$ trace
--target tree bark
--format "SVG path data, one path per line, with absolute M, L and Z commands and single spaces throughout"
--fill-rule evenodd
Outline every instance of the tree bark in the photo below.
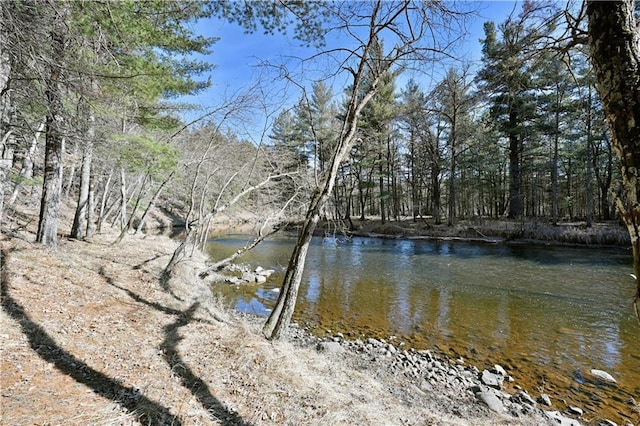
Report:
M 109 197 L 110 191 L 110 184 L 114 173 L 114 169 L 111 170 L 104 186 L 101 199 L 100 204 L 97 221 L 96 231 L 99 233 L 101 232 L 102 225 L 107 215 L 106 216 L 105 210 L 107 202 Z
M 120 193 L 121 197 L 120 218 L 120 227 L 122 231 L 125 227 L 127 222 L 127 195 L 125 170 L 122 166 L 120 169 Z
M 509 131 L 509 177 L 510 181 L 509 190 L 509 207 L 508 218 L 514 218 L 519 217 L 522 211 L 521 204 L 520 181 L 520 135 L 514 130 Z M 510 128 L 513 129 L 519 124 L 519 118 L 514 106 L 511 106 L 511 110 L 509 113 L 509 118 Z
M 71 238 L 80 239 L 86 237 L 87 222 L 87 218 L 89 206 L 89 197 L 91 174 L 91 169 L 93 154 L 93 140 L 95 136 L 95 116 L 86 101 L 82 98 L 80 107 L 86 118 L 87 123 L 81 123 L 86 125 L 85 138 L 82 148 L 83 154 L 81 168 L 80 185 L 77 205 L 71 230 Z
M 620 161 L 621 176 L 622 180 L 616 198 L 616 205 L 630 235 L 633 252 L 635 279 L 637 291 L 634 300 L 635 313 L 640 321 L 640 174 L 639 170 L 640 164 L 640 34 L 634 13 L 635 2 L 631 0 L 612 2 L 587 1 L 588 29 L 591 60 L 595 71 L 597 86 L 612 136 L 612 146 Z
M 11 64 L 8 46 L 8 29 L 4 22 L 0 19 L 0 140 L 2 143 L 0 145 L 0 176 L 0 228 L 2 223 L 4 208 L 4 196 L 9 184 L 7 177 L 11 167 L 11 160 L 5 158 L 9 152 L 8 148 L 5 154 L 5 149 L 12 136 L 12 131 L 10 127 L 10 112 L 12 108 L 9 87 L 9 81 L 11 70 Z
M 19 177 L 16 181 L 12 194 L 8 202 L 11 206 L 15 201 L 20 190 L 23 179 L 33 179 L 33 161 L 37 151 L 37 147 L 41 135 L 45 130 L 46 122 L 43 121 L 39 126 L 32 140 L 30 147 L 23 160 Z
M 57 235 L 62 177 L 61 169 L 64 143 L 63 131 L 64 109 L 62 99 L 62 70 L 61 63 L 65 53 L 65 36 L 66 6 L 63 7 L 59 15 L 53 16 L 51 35 L 52 58 L 49 68 L 49 77 L 46 82 L 46 94 L 48 109 L 46 119 L 46 135 L 44 177 L 38 228 L 36 238 L 36 242 L 53 247 L 57 247 Z

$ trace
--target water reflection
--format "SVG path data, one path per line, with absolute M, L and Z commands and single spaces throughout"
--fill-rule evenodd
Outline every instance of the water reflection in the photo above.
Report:
M 479 364 L 500 362 L 514 369 L 514 377 L 531 391 L 541 388 L 554 390 L 568 399 L 602 411 L 607 408 L 593 399 L 612 400 L 600 394 L 603 390 L 590 383 L 588 391 L 576 389 L 575 370 L 586 376 L 591 368 L 610 370 L 618 379 L 618 387 L 605 392 L 618 392 L 614 406 L 618 422 L 631 421 L 631 408 L 623 402 L 633 396 L 640 401 L 640 358 L 640 331 L 629 307 L 633 288 L 630 254 L 622 250 L 598 250 L 524 246 L 464 244 L 455 242 L 435 242 L 355 238 L 351 241 L 330 238 L 314 240 L 310 249 L 295 318 L 321 331 L 328 329 L 354 337 L 363 335 L 398 336 L 412 346 L 426 348 L 437 346 Z M 267 315 L 277 296 L 271 289 L 279 286 L 295 239 L 289 237 L 262 244 L 245 259 L 250 263 L 280 270 L 264 286 L 237 289 L 225 287 L 226 295 L 239 310 Z M 245 238 L 225 238 L 211 243 L 216 258 L 232 252 L 245 242 Z

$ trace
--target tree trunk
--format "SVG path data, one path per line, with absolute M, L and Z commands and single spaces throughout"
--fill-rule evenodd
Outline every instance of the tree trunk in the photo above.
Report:
M 80 185 L 77 204 L 71 231 L 71 238 L 80 239 L 84 238 L 86 234 L 87 224 L 87 213 L 89 206 L 89 195 L 91 175 L 91 166 L 93 155 L 93 142 L 95 135 L 95 117 L 86 100 L 81 100 L 79 107 L 82 112 L 82 116 L 86 116 L 87 123 L 80 123 L 86 125 L 85 138 L 82 148 L 82 161 L 81 168 Z
M 508 218 L 517 218 L 521 213 L 520 175 L 520 135 L 513 130 L 511 130 L 509 134 L 509 175 L 510 180 L 509 191 L 509 207 Z M 513 106 L 509 114 L 509 120 L 511 129 L 518 125 L 518 115 Z
M 127 219 L 127 200 L 126 179 L 124 167 L 120 167 L 120 190 L 121 200 L 120 223 L 120 227 L 122 231 L 126 227 Z
M 153 182 L 149 172 L 143 178 L 138 191 L 138 195 L 133 206 L 131 214 L 129 215 L 129 219 L 124 226 L 114 244 L 121 242 L 124 237 L 128 232 L 131 228 L 141 200 L 148 192 Z M 149 178 L 149 186 L 146 185 L 147 181 L 147 178 Z M 133 197 L 133 191 L 132 194 Z
M 66 185 L 63 185 L 64 189 L 63 196 L 66 200 L 69 196 L 74 183 L 76 172 L 76 160 L 80 154 L 79 153 L 79 144 L 77 140 L 74 143 L 73 151 L 70 157 L 71 161 L 71 164 L 68 170 L 67 182 Z
M 455 185 L 456 163 L 457 156 L 456 135 L 457 131 L 456 124 L 456 116 L 455 109 L 453 115 L 451 118 L 451 131 L 450 144 L 451 156 L 450 160 L 449 193 L 449 200 L 448 211 L 447 226 L 453 226 L 453 221 L 455 214 L 456 189 Z
M 95 236 L 96 226 L 96 217 L 95 219 L 96 207 L 95 189 L 96 185 L 96 175 L 92 174 L 90 178 L 89 191 L 88 198 L 87 221 L 86 234 L 84 235 L 88 238 Z
M 384 186 L 384 171 L 383 169 L 384 165 L 384 161 L 381 151 L 378 156 L 379 187 L 380 194 L 379 198 L 379 202 L 381 221 L 382 224 L 385 224 L 386 220 L 385 209 Z
M 591 85 L 588 88 L 588 100 L 587 123 L 586 169 L 586 214 L 586 227 L 592 227 L 593 217 L 593 174 L 592 161 L 591 157 L 592 153 L 592 96 Z
M 171 180 L 175 173 L 174 170 L 161 184 L 156 191 L 153 196 L 151 200 L 147 206 L 142 216 L 136 229 L 135 234 L 140 234 L 144 225 L 147 216 L 150 210 L 154 207 L 161 192 L 169 181 Z
M 612 146 L 620 161 L 622 182 L 620 190 L 616 195 L 616 204 L 630 235 L 632 244 L 636 287 L 637 289 L 634 304 L 636 314 L 640 321 L 640 151 L 640 34 L 634 13 L 635 2 L 631 0 L 604 2 L 591 1 L 587 3 L 588 28 L 591 60 L 595 71 L 598 90 L 612 135 Z
M 277 339 L 289 324 L 295 307 L 298 291 L 302 278 L 306 257 L 311 240 L 322 210 L 331 195 L 339 169 L 340 164 L 350 151 L 355 138 L 358 118 L 363 108 L 375 94 L 378 77 L 371 84 L 371 88 L 362 98 L 358 99 L 359 90 L 364 74 L 366 53 L 371 47 L 374 40 L 371 39 L 365 49 L 357 72 L 354 77 L 354 82 L 343 126 L 327 171 L 319 187 L 314 192 L 308 208 L 306 216 L 290 259 L 278 299 L 274 308 L 263 328 L 263 332 L 268 339 Z
M 16 181 L 14 187 L 12 194 L 8 202 L 11 206 L 15 201 L 19 192 L 23 180 L 29 179 L 33 179 L 33 161 L 37 152 L 37 148 L 41 134 L 45 131 L 46 122 L 42 122 L 39 126 L 33 138 L 29 149 L 23 160 L 19 177 Z
M 51 33 L 52 61 L 49 67 L 49 77 L 46 82 L 46 95 L 48 109 L 46 119 L 46 133 L 44 177 L 36 242 L 53 247 L 57 247 L 57 235 L 62 177 L 61 168 L 64 143 L 63 130 L 64 106 L 63 108 L 61 83 L 62 77 L 62 69 L 60 63 L 65 53 L 65 43 L 64 30 L 66 13 L 61 12 L 62 16 L 54 16 Z
M 432 203 L 432 215 L 435 221 L 436 226 L 437 225 L 441 224 L 441 218 L 440 214 L 441 206 L 441 200 L 440 179 L 439 175 L 440 171 L 436 160 L 434 158 L 432 161 L 431 174 L 431 181 Z
M 7 177 L 12 165 L 12 159 L 8 158 L 11 148 L 8 144 L 12 137 L 11 118 L 12 103 L 9 88 L 9 79 L 11 71 L 11 63 L 7 40 L 8 32 L 4 22 L 0 21 L 0 122 L 0 214 L 0 229 L 4 213 L 4 196 L 9 184 Z
M 554 226 L 558 224 L 559 217 L 558 205 L 559 201 L 558 190 L 558 177 L 559 155 L 560 118 L 560 113 L 559 108 L 560 108 L 558 95 L 556 93 L 556 106 L 554 127 L 553 154 L 551 175 L 552 181 L 552 222 Z
M 100 206 L 98 214 L 96 232 L 100 233 L 106 216 L 105 211 L 106 205 L 109 197 L 110 191 L 110 185 L 113 175 L 114 171 L 112 168 L 104 186 L 102 195 L 100 203 Z

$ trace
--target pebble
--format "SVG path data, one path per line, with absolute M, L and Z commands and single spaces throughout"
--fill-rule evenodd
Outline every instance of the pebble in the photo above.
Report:
M 486 385 L 497 389 L 501 389 L 503 380 L 503 377 L 494 373 L 493 373 L 488 370 L 483 370 L 481 377 L 481 381 Z
M 506 411 L 503 403 L 493 392 L 489 391 L 481 391 L 476 394 L 476 397 L 485 404 L 493 411 L 497 413 L 503 413 Z
M 607 382 L 613 383 L 617 383 L 616 379 L 610 374 L 602 370 L 594 369 L 590 370 L 590 372 L 592 375 L 598 378 Z
M 496 364 L 492 370 L 491 372 L 505 377 L 507 376 L 507 373 L 503 367 L 497 364 Z
M 322 352 L 339 353 L 344 351 L 344 349 L 340 344 L 339 342 L 330 341 L 328 342 L 319 342 L 316 347 L 318 351 Z
M 541 394 L 539 398 L 537 400 L 538 402 L 547 406 L 551 406 L 552 405 L 550 397 L 546 394 Z
M 564 426 L 583 426 L 577 420 L 564 416 L 560 412 L 556 411 L 543 411 L 544 415 L 549 419 L 554 422 L 553 425 Z
M 567 410 L 568 410 L 569 413 L 574 415 L 581 416 L 585 413 L 584 412 L 581 408 L 574 406 L 568 406 Z
M 535 406 L 536 404 L 535 400 L 526 392 L 525 391 L 521 391 L 512 397 L 512 398 L 518 401 L 528 404 L 532 406 Z

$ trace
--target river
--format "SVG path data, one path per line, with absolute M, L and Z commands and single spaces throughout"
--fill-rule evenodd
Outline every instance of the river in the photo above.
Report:
M 640 422 L 640 413 L 633 405 L 633 398 L 640 404 L 640 326 L 633 315 L 631 302 L 634 291 L 631 256 L 628 250 L 385 239 L 356 237 L 350 240 L 331 238 L 314 238 L 309 253 L 294 320 L 320 335 L 340 332 L 349 338 L 380 337 L 418 349 L 436 349 L 450 357 L 460 357 L 482 369 L 500 363 L 534 398 L 545 392 L 552 397 L 554 409 L 564 410 L 568 404 L 578 406 L 586 411 L 583 420 L 595 421 L 606 417 L 621 424 Z M 294 235 L 284 235 L 262 244 L 244 257 L 243 262 L 277 270 L 264 285 L 216 286 L 218 290 L 234 309 L 266 316 L 274 303 L 295 239 Z M 208 247 L 212 259 L 219 259 L 243 245 L 248 237 L 231 235 L 212 239 Z M 605 370 L 617 379 L 616 385 L 601 383 L 590 374 L 591 369 Z

